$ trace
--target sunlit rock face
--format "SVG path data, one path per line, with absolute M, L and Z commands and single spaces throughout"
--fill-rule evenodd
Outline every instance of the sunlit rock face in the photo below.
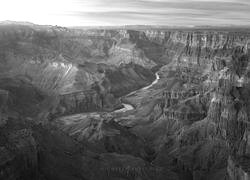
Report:
M 105 116 L 101 116 L 93 113 L 88 115 L 78 114 L 70 116 L 66 116 L 58 118 L 54 120 L 54 124 L 60 129 L 61 129 L 72 137 L 76 139 L 80 142 L 88 142 L 90 146 L 91 146 L 98 152 L 107 153 L 111 153 L 115 152 L 121 154 L 130 154 L 137 157 L 147 158 L 147 152 L 151 149 L 147 149 L 145 141 L 129 131 L 127 128 L 120 125 L 111 117 L 106 119 Z

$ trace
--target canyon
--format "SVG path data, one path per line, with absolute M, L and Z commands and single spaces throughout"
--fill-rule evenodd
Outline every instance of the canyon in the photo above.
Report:
M 191 28 L 169 29 L 158 28 L 96 29 L 67 28 L 56 26 L 45 26 L 25 24 L 0 24 L 0 179 L 10 180 L 65 180 L 177 180 L 250 180 L 249 168 L 250 164 L 249 126 L 250 50 L 250 29 L 210 28 Z

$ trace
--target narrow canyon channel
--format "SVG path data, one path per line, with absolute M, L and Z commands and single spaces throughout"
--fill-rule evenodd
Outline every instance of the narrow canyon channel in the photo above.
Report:
M 134 94 L 139 91 L 144 90 L 146 90 L 150 88 L 154 85 L 159 81 L 160 77 L 157 71 L 155 74 L 156 77 L 154 81 L 149 85 L 138 90 L 136 90 L 126 95 L 126 96 L 130 96 Z M 131 104 L 122 103 L 123 107 L 124 108 L 119 109 L 114 111 L 114 113 L 118 113 L 125 112 L 131 110 L 135 109 L 134 108 Z

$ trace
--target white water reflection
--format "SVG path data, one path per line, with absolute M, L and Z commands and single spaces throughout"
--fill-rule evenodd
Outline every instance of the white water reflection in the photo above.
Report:
M 124 112 L 131 110 L 135 109 L 134 108 L 132 105 L 123 103 L 122 106 L 123 104 L 123 108 L 121 109 L 117 109 L 119 110 L 114 111 L 115 113 Z
M 156 79 L 149 85 L 143 88 L 132 92 L 127 95 L 128 96 L 129 96 L 136 93 L 138 91 L 142 90 L 146 90 L 153 86 L 154 84 L 158 83 L 158 82 L 160 78 L 158 73 L 159 72 L 155 73 Z M 123 108 L 119 109 L 114 111 L 114 113 L 126 112 L 126 111 L 133 110 L 134 108 L 132 105 L 123 103 L 122 102 Z
M 155 84 L 157 83 L 160 78 L 158 73 L 159 72 L 155 73 L 156 78 L 150 85 L 143 88 L 141 89 L 144 90 L 149 89 L 151 87 Z

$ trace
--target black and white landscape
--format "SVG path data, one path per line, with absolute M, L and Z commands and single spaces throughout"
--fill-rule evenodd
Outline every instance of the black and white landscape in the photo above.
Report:
M 103 1 L 95 0 L 89 7 L 96 11 L 96 15 L 86 21 L 91 22 L 88 27 L 79 20 L 79 27 L 75 22 L 67 27 L 62 24 L 47 25 L 40 19 L 42 12 L 35 13 L 34 6 L 32 11 L 37 19 L 36 24 L 25 22 L 31 20 L 25 18 L 29 12 L 27 6 L 22 18 L 23 22 L 15 21 L 1 21 L 0 26 L 0 180 L 250 180 L 250 50 L 250 3 L 246 0 L 216 0 L 212 1 L 196 0 L 145 0 L 123 1 L 107 0 Z M 2 14 L 4 18 L 9 17 L 18 20 L 18 15 L 5 9 Z M 185 9 L 186 15 L 169 15 L 168 9 L 176 10 Z M 128 15 L 133 8 L 138 10 L 137 14 Z M 199 19 L 194 15 L 198 10 L 201 14 Z M 65 5 L 71 0 L 63 0 L 61 5 Z M 205 13 L 211 13 L 204 22 Z M 105 8 L 110 14 L 102 13 Z M 80 9 L 80 4 L 86 1 L 77 1 Z M 219 13 L 217 20 L 214 12 Z M 179 23 L 182 16 L 183 26 Z M 120 4 L 120 11 L 115 10 Z M 77 18 L 85 18 L 82 14 Z M 144 20 L 140 25 L 140 17 Z M 147 22 L 146 18 L 152 16 Z M 99 26 L 102 21 L 104 26 Z M 117 23 L 120 17 L 121 22 Z M 159 9 L 159 13 L 154 12 Z

